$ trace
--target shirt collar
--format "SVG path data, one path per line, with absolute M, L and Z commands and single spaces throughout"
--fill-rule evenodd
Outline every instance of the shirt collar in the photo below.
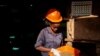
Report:
M 52 34 L 50 27 L 47 27 L 47 29 L 48 33 Z
M 51 27 L 47 27 L 48 34 L 49 33 L 55 35 L 59 35 L 61 33 L 55 34 L 54 34 L 50 31 L 53 31 L 49 28 Z

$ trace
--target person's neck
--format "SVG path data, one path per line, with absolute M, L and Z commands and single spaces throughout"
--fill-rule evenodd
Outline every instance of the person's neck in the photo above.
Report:
M 51 31 L 51 33 L 56 34 L 57 34 L 57 33 L 53 31 L 52 27 L 50 27 Z

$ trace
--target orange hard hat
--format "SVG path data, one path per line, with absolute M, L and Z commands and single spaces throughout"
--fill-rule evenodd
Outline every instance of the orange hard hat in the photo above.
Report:
M 55 9 L 51 9 L 47 12 L 46 17 L 46 19 L 50 21 L 51 22 L 56 22 L 54 23 L 58 22 L 61 22 L 62 21 L 62 17 L 59 11 Z

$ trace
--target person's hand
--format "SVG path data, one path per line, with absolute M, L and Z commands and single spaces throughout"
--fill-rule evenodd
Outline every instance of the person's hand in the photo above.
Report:
M 74 41 L 74 39 L 70 37 L 66 38 L 65 37 L 65 41 L 72 42 Z
M 60 56 L 60 51 L 57 50 L 53 48 L 52 47 L 51 52 L 53 52 L 54 56 Z

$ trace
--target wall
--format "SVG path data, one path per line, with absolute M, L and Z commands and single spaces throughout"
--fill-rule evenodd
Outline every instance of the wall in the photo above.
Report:
M 75 22 L 75 39 L 81 39 L 88 40 L 92 40 L 99 41 L 100 39 L 100 19 L 93 18 L 95 19 L 77 19 Z
M 90 43 L 93 42 L 96 44 L 96 50 L 97 56 L 100 56 L 100 43 L 99 45 L 100 39 L 100 19 L 99 18 L 96 18 L 92 19 L 79 19 L 75 20 L 75 40 L 82 40 L 86 42 L 90 41 Z

